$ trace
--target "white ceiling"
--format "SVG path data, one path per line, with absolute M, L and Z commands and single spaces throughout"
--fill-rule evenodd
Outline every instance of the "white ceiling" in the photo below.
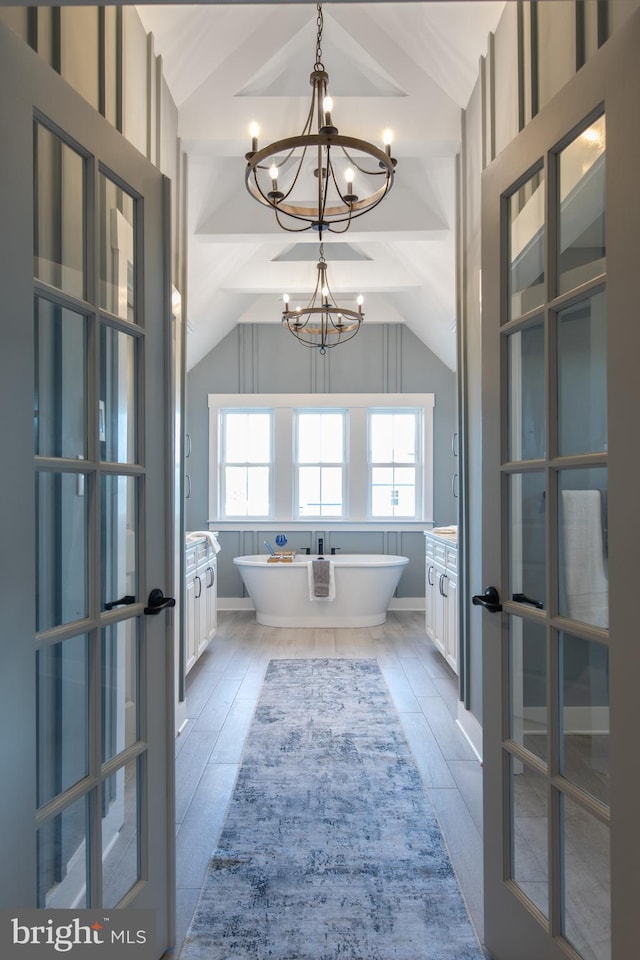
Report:
M 393 154 L 398 160 L 394 189 L 377 209 L 357 220 L 345 235 L 325 241 L 331 287 L 340 303 L 364 294 L 365 323 L 404 323 L 449 367 L 455 370 L 455 158 L 460 146 L 461 109 L 467 105 L 477 75 L 479 57 L 486 53 L 488 33 L 496 28 L 505 2 L 465 2 L 325 3 L 322 55 L 334 101 L 333 118 L 341 133 L 380 143 L 385 126 L 394 130 Z M 192 367 L 238 323 L 278 323 L 280 318 L 283 292 L 309 297 L 315 283 L 318 245 L 316 233 L 289 234 L 277 227 L 270 212 L 251 199 L 244 185 L 245 152 L 250 148 L 249 122 L 260 122 L 260 145 L 301 132 L 310 99 L 309 75 L 315 61 L 316 13 L 314 4 L 263 4 L 140 6 L 138 12 L 146 29 L 155 36 L 155 52 L 162 55 L 165 76 L 179 111 L 179 136 L 189 158 L 188 247 L 188 368 Z

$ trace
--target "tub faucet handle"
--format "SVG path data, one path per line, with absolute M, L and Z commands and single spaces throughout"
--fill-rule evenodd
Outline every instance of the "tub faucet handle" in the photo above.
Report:
M 332 546 L 330 550 L 331 555 L 335 555 L 337 551 L 341 549 L 341 547 L 333 546 Z

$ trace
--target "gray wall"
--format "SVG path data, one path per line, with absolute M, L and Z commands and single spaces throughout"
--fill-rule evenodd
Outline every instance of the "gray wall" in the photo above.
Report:
M 187 502 L 187 530 L 208 529 L 208 395 L 212 393 L 350 393 L 431 392 L 435 394 L 434 425 L 434 520 L 438 525 L 457 522 L 456 501 L 452 495 L 452 475 L 455 471 L 451 439 L 456 427 L 456 376 L 409 329 L 401 325 L 370 325 L 363 328 L 354 340 L 328 352 L 323 359 L 316 351 L 304 348 L 279 325 L 239 325 L 187 374 L 187 430 L 190 440 L 190 454 L 186 462 L 192 492 Z M 421 532 L 381 533 L 362 531 L 326 533 L 321 528 L 306 534 L 286 531 L 292 547 L 317 546 L 317 536 L 325 536 L 325 550 L 333 544 L 346 552 L 401 553 L 412 559 L 399 584 L 397 596 L 423 597 L 424 593 L 424 540 Z M 242 596 L 242 585 L 231 560 L 239 554 L 263 552 L 262 541 L 265 535 L 255 531 L 241 533 L 229 531 L 221 533 L 222 552 L 218 559 L 219 574 L 218 585 L 220 597 Z

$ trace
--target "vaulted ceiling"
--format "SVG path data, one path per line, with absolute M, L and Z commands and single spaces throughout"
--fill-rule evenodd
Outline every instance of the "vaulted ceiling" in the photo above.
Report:
M 398 160 L 394 189 L 377 209 L 355 221 L 346 235 L 326 238 L 325 249 L 333 291 L 346 306 L 360 294 L 365 295 L 365 323 L 405 323 L 450 369 L 455 369 L 455 295 L 456 155 L 460 149 L 462 108 L 466 107 L 477 76 L 479 57 L 486 52 L 488 33 L 495 29 L 505 2 L 325 3 L 322 58 L 330 79 L 334 122 L 343 133 L 380 144 L 384 127 L 394 130 L 393 154 Z M 251 199 L 244 185 L 245 154 L 250 147 L 249 123 L 259 121 L 261 145 L 301 132 L 310 104 L 309 76 L 315 61 L 316 13 L 314 4 L 260 4 L 141 6 L 137 10 L 146 29 L 154 34 L 156 54 L 162 54 L 164 74 L 179 111 L 179 137 L 189 157 L 187 364 L 190 369 L 238 323 L 278 323 L 281 315 L 283 291 L 306 301 L 315 284 L 318 237 L 313 231 L 289 235 L 277 226 L 271 213 Z

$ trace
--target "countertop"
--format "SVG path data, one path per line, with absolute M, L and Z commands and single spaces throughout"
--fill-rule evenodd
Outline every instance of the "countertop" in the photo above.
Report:
M 435 528 L 431 530 L 424 530 L 424 534 L 447 544 L 457 546 L 457 528 L 454 530 L 450 528 Z

